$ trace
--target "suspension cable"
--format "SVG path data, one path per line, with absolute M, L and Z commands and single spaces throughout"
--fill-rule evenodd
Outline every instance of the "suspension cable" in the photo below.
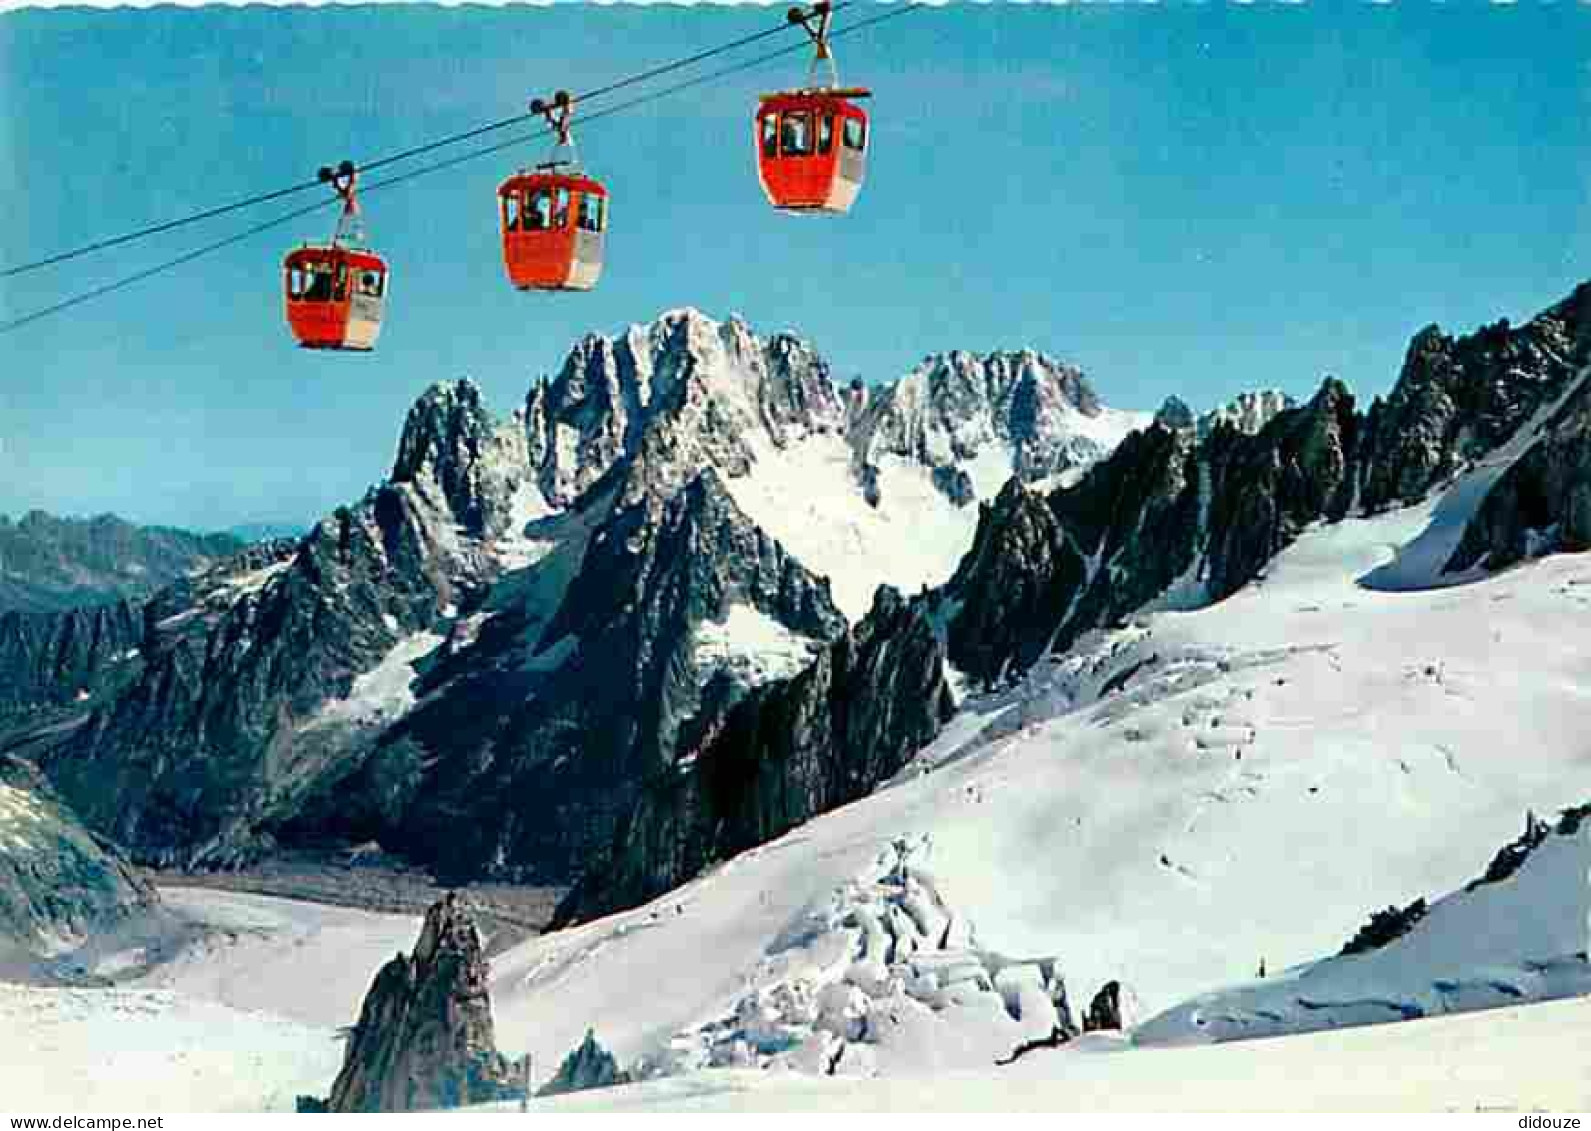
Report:
M 304 206 L 151 267 L 78 294 L 54 304 L 0 324 L 0 334 L 5 334 L 47 317 L 104 296 L 243 241 L 304 216 L 341 203 L 340 198 Z M 751 69 L 809 47 L 805 41 L 683 81 L 602 109 L 582 119 L 587 124 L 611 117 L 668 96 Z M 394 175 L 362 187 L 360 192 L 365 196 L 488 155 L 551 136 L 553 131 L 545 128 L 533 133 L 519 136 Z M 830 38 L 839 38 L 932 6 L 918 0 L 832 32 Z
M 9 278 L 170 231 L 209 219 L 284 198 L 318 187 L 320 181 L 311 179 L 230 202 L 166 221 L 156 223 L 15 266 L 0 269 L 0 278 Z M 773 36 L 788 32 L 792 25 L 785 22 L 778 25 L 617 80 L 575 97 L 581 101 L 597 98 L 674 72 Z M 533 112 L 514 115 L 359 164 L 361 171 L 368 172 L 515 125 L 540 116 Z M 836 10 L 850 6 L 856 0 L 841 0 L 833 6 Z

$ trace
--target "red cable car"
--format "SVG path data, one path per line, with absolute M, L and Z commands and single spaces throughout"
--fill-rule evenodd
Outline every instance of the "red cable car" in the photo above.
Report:
M 795 7 L 788 11 L 788 21 L 804 26 L 817 48 L 809 78 L 815 78 L 819 63 L 828 63 L 829 84 L 763 95 L 755 117 L 754 143 L 757 147 L 759 179 L 771 205 L 786 212 L 848 213 L 864 182 L 868 139 L 868 116 L 853 100 L 871 96 L 865 88 L 840 88 L 828 36 L 832 10 L 829 0 L 820 0 L 809 12 Z
M 382 257 L 363 246 L 364 236 L 356 195 L 357 171 L 351 162 L 344 161 L 335 172 L 327 166 L 319 169 L 319 180 L 330 183 L 344 205 L 332 239 L 329 244 L 305 244 L 289 253 L 284 262 L 285 308 L 289 325 L 301 348 L 367 352 L 372 350 L 381 330 L 390 271 Z
M 594 288 L 602 272 L 608 213 L 608 192 L 603 185 L 580 170 L 569 121 L 574 102 L 566 92 L 559 91 L 550 106 L 539 98 L 531 102 L 531 112 L 543 114 L 558 136 L 552 159 L 528 171 L 524 169 L 505 180 L 498 190 L 504 261 L 510 282 L 520 290 L 585 291 Z

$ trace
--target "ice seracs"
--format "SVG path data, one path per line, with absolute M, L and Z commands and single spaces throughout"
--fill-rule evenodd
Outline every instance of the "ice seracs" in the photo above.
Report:
M 992 1062 L 1032 1042 L 1062 1043 L 1078 1032 L 1055 959 L 1015 960 L 979 947 L 971 921 L 947 905 L 930 871 L 932 846 L 924 839 L 899 838 L 883 851 L 870 868 L 799 914 L 772 942 L 745 992 L 721 1018 L 679 1032 L 641 1061 L 633 1073 L 639 1080 L 710 1067 L 747 1067 L 847 1076 L 948 1069 Z

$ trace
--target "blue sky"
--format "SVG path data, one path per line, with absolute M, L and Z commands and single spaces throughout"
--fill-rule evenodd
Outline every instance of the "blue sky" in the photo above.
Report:
M 541 159 L 539 143 L 368 197 L 370 238 L 395 264 L 389 323 L 374 356 L 330 356 L 295 350 L 280 319 L 278 265 L 285 246 L 328 233 L 333 214 L 320 213 L 72 312 L 0 337 L 0 514 L 34 507 L 205 527 L 310 519 L 358 495 L 389 468 L 405 408 L 430 381 L 470 375 L 506 413 L 586 330 L 614 331 L 682 304 L 809 336 L 844 378 L 893 379 L 930 351 L 1034 346 L 1083 366 L 1109 404 L 1150 409 L 1172 393 L 1201 408 L 1258 385 L 1305 395 L 1330 371 L 1367 397 L 1391 386 L 1409 335 L 1432 320 L 1459 331 L 1505 315 L 1518 322 L 1569 291 L 1591 261 L 1591 6 L 1572 4 L 958 6 L 919 12 L 836 42 L 843 77 L 876 89 L 870 180 L 851 217 L 837 221 L 779 216 L 764 206 L 752 167 L 748 117 L 756 94 L 803 77 L 795 57 L 595 123 L 579 137 L 588 168 L 608 181 L 614 197 L 607 272 L 598 291 L 580 296 L 521 295 L 503 279 L 494 219 L 494 186 L 517 165 Z M 408 7 L 10 11 L 0 21 L 0 265 L 308 177 L 320 163 L 379 155 L 517 112 L 532 93 L 586 88 L 771 25 L 782 8 L 566 7 Z M 239 229 L 254 218 L 234 215 L 120 251 L 0 283 L 0 317 L 14 315 Z M 859 5 L 836 23 L 879 12 Z

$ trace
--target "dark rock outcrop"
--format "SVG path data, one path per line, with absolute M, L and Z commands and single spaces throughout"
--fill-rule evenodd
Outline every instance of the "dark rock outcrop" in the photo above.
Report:
M 1352 396 L 1341 382 L 1329 377 L 1308 405 L 1276 414 L 1257 434 L 1247 435 L 1224 425 L 1211 434 L 1202 451 L 1214 484 L 1207 522 L 1208 598 L 1221 601 L 1255 577 L 1266 563 L 1295 539 L 1304 527 L 1317 520 L 1338 521 L 1346 515 L 1352 501 L 1352 475 L 1358 424 Z
M 579 1091 L 618 1086 L 628 1082 L 628 1077 L 619 1067 L 613 1055 L 597 1041 L 594 1031 L 589 1029 L 581 1044 L 569 1053 L 551 1080 L 536 1092 L 538 1096 L 552 1096 Z
M 617 832 L 611 852 L 588 869 L 560 907 L 555 922 L 564 924 L 636 905 L 679 884 L 710 864 L 765 842 L 820 813 L 865 796 L 898 771 L 918 748 L 932 738 L 953 710 L 944 677 L 944 653 L 921 602 L 908 602 L 888 587 L 880 587 L 872 611 L 855 630 L 845 633 L 799 676 L 759 687 L 704 727 L 695 745 L 687 747 L 680 766 L 651 783 Z
M 1409 932 L 1429 911 L 1424 897 L 1415 900 L 1402 909 L 1390 904 L 1385 910 L 1372 912 L 1369 920 L 1342 949 L 1339 953 L 1345 955 L 1364 953 L 1378 949 Z
M 1120 1031 L 1123 1027 L 1121 1004 L 1121 986 L 1118 981 L 1112 980 L 1104 984 L 1096 993 L 1084 1017 L 1083 1027 L 1085 1032 L 1106 1031 Z
M 1530 855 L 1545 841 L 1552 831 L 1552 827 L 1548 822 L 1538 819 L 1533 812 L 1526 812 L 1522 836 L 1499 849 L 1482 875 L 1465 886 L 1465 891 L 1472 891 L 1483 885 L 1500 882 L 1514 875 Z
M 0 718 L 40 709 L 85 704 L 137 672 L 144 624 L 139 608 L 126 600 L 94 607 L 47 613 L 12 612 L 0 613 Z
M 1561 835 L 1574 835 L 1586 819 L 1591 818 L 1591 801 L 1577 806 L 1570 807 L 1562 811 L 1554 830 Z
M 451 893 L 429 909 L 412 955 L 396 955 L 375 977 L 348 1042 L 344 1062 L 322 1110 L 334 1113 L 425 1111 L 515 1099 L 523 1095 L 523 1064 L 508 1061 L 497 1049 L 488 990 L 488 967 L 477 928 L 467 910 Z
M 1576 552 L 1591 549 L 1591 383 L 1584 380 L 1541 427 L 1540 432 L 1520 458 L 1513 462 L 1491 487 L 1446 567 L 1449 572 L 1459 572 L 1478 565 L 1490 570 L 1503 569 L 1531 556 L 1550 551 Z
M 1385 400 L 1378 398 L 1371 406 L 1364 426 L 1366 458 L 1361 501 L 1368 512 L 1392 504 L 1418 501 L 1435 485 L 1505 442 L 1539 410 L 1563 394 L 1586 361 L 1591 332 L 1591 284 L 1582 284 L 1573 294 L 1518 328 L 1504 320 L 1461 338 L 1452 338 L 1433 325 L 1421 331 L 1411 342 L 1396 386 Z
M 1049 502 L 1013 477 L 992 503 L 983 507 L 973 545 L 950 585 L 951 593 L 964 594 L 959 613 L 950 622 L 948 637 L 949 658 L 961 669 L 990 681 L 999 678 L 1009 663 L 1025 669 L 1052 644 L 1043 627 L 1058 628 L 1072 599 L 1086 583 L 1087 564 Z
M 1010 668 L 1025 669 L 1048 650 L 1065 648 L 1081 633 L 1127 615 L 1164 590 L 1192 565 L 1199 542 L 1200 486 L 1189 433 L 1156 425 L 1130 435 L 1108 458 L 1093 466 L 1076 485 L 1041 498 L 1016 483 L 1007 484 L 993 505 L 983 508 L 973 546 L 945 590 L 956 610 L 948 628 L 949 658 L 961 669 L 987 683 Z

